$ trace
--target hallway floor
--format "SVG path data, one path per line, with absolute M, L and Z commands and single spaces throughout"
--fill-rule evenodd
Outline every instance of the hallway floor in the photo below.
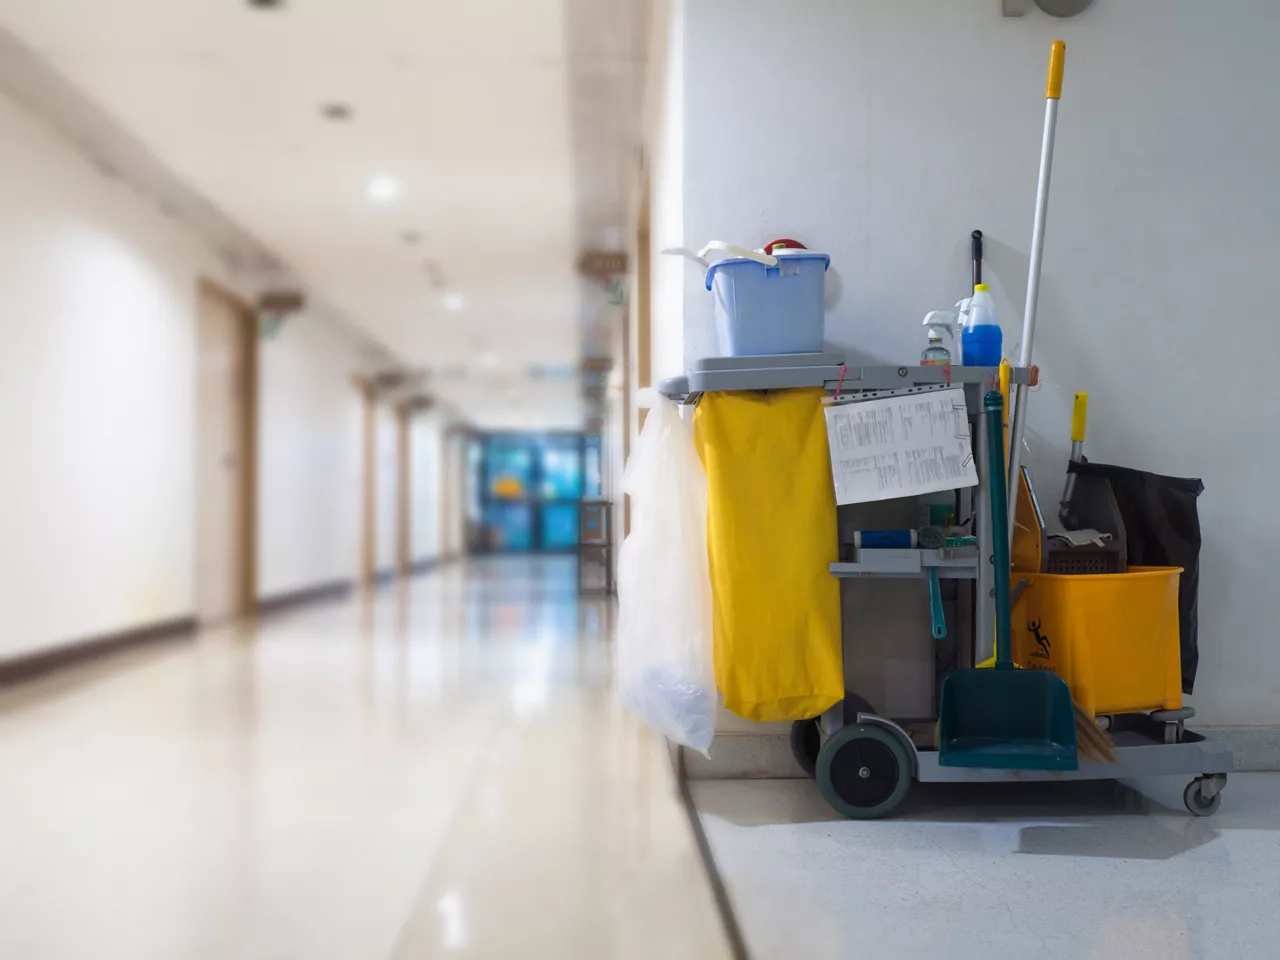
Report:
M 42 958 L 289 958 L 363 960 L 385 957 L 719 958 L 730 954 L 664 746 L 613 705 L 609 685 L 612 602 L 577 599 L 571 561 L 511 559 L 462 564 L 362 598 L 280 613 L 256 626 L 207 631 L 197 641 L 129 654 L 0 692 L 0 957 Z
M 692 793 L 753 960 L 844 960 L 861 956 L 895 960 L 997 960 L 1002 957 L 1059 960 L 1242 960 L 1276 956 L 1280 934 L 1277 865 L 1280 860 L 1280 773 L 1231 773 L 1220 810 L 1208 819 L 1189 816 L 1180 799 L 1186 779 L 1164 777 L 1130 783 L 916 784 L 894 818 L 853 822 L 831 811 L 812 780 L 709 780 L 692 783 Z

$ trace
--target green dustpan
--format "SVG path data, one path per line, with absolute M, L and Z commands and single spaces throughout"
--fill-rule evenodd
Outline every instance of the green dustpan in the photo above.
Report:
M 939 722 L 939 763 L 944 766 L 1047 770 L 1077 770 L 1078 764 L 1074 709 L 1068 687 L 1063 679 L 1047 671 L 1016 670 L 1012 658 L 1008 517 L 1002 423 L 1002 397 L 994 390 L 985 397 L 988 439 L 996 602 L 996 661 L 993 669 L 956 670 L 947 676 L 942 687 Z

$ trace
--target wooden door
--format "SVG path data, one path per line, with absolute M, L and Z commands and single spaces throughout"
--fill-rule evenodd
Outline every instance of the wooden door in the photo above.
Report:
M 378 402 L 375 411 L 376 449 L 375 475 L 376 521 L 374 540 L 375 579 L 382 579 L 395 574 L 397 567 L 399 532 L 399 435 L 398 418 L 395 408 L 386 402 Z
M 196 610 L 200 622 L 216 622 L 242 615 L 251 609 L 256 585 L 255 560 L 256 331 L 251 310 L 211 283 L 200 283 L 198 308 L 197 531 Z
M 358 385 L 361 394 L 362 412 L 361 441 L 361 466 L 362 486 L 360 571 L 359 578 L 361 585 L 371 585 L 376 577 L 377 513 L 377 408 L 376 391 L 371 383 L 361 381 Z
M 401 576 L 407 576 L 412 572 L 413 510 L 413 490 L 414 478 L 413 459 L 412 410 L 408 403 L 396 406 L 397 460 L 397 546 L 396 563 L 397 573 Z

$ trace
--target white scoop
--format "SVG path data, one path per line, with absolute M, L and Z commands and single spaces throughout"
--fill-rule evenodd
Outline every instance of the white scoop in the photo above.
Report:
M 725 254 L 725 256 L 713 258 L 716 260 L 725 259 L 729 257 L 741 257 L 755 261 L 769 267 L 775 267 L 778 263 L 777 258 L 760 250 L 752 250 L 722 241 L 711 241 L 700 251 L 696 253 L 688 248 L 681 247 L 664 249 L 661 254 L 682 256 L 699 264 L 705 273 L 709 268 L 712 261 L 708 257 L 712 252 Z

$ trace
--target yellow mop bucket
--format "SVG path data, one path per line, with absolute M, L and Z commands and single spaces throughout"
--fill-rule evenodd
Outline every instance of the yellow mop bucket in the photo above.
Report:
M 1012 611 L 1015 663 L 1025 669 L 1050 671 L 1065 680 L 1076 703 L 1095 716 L 1158 709 L 1177 709 L 1182 707 L 1178 598 L 1180 567 L 1130 567 L 1128 573 L 1101 575 L 1014 574 L 1014 583 L 1026 578 L 1028 584 Z

